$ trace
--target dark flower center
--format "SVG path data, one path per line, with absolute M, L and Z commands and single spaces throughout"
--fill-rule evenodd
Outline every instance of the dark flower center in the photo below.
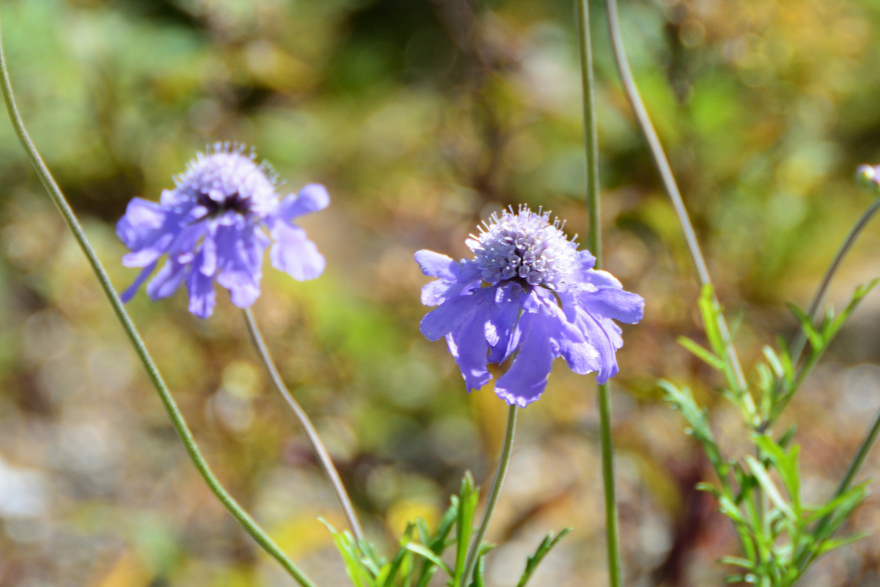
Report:
M 250 211 L 250 199 L 242 197 L 238 191 L 229 194 L 220 202 L 212 198 L 206 192 L 200 191 L 196 193 L 196 202 L 207 210 L 205 217 L 213 217 L 228 211 L 236 212 L 242 215 L 247 215 Z

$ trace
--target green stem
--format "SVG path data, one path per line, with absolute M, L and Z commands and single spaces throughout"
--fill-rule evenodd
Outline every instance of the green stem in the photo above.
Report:
M 615 493 L 615 474 L 610 419 L 611 421 L 611 401 L 608 383 L 599 385 L 599 405 L 601 448 L 605 506 L 607 555 L 609 566 L 609 584 L 614 587 L 620 587 L 622 580 L 622 574 L 620 552 L 617 507 Z
M 313 424 L 306 413 L 285 385 L 272 359 L 260 330 L 250 308 L 245 308 L 243 312 L 249 333 L 257 353 L 269 375 L 271 382 L 300 423 L 318 459 L 320 465 L 331 484 L 339 500 L 345 515 L 356 539 L 359 543 L 363 541 L 365 537 L 356 515 L 354 508 L 329 454 Z
M 313 583 L 306 577 L 223 487 L 211 470 L 197 446 L 194 438 L 129 316 L 128 316 L 105 271 L 76 217 L 27 133 L 14 99 L 5 56 L 0 35 L 0 72 L 4 100 L 16 133 L 26 152 L 29 160 L 52 200 L 60 212 L 92 268 L 114 311 L 159 395 L 160 399 L 192 462 L 211 490 L 227 509 L 262 548 L 279 562 L 297 581 L 302 587 L 314 587 Z
M 595 96 L 596 92 L 593 71 L 589 6 L 588 0 L 576 0 L 584 112 L 584 135 L 587 175 L 587 203 L 590 223 L 589 228 L 588 247 L 596 257 L 596 269 L 602 268 L 597 128 L 596 119 Z M 614 466 L 613 443 L 611 432 L 611 400 L 608 384 L 601 384 L 598 388 L 602 465 L 606 521 L 605 528 L 610 587 L 620 587 L 622 579 L 622 566 L 620 556 L 619 535 Z
M 512 453 L 518 409 L 514 404 L 509 407 L 506 433 L 502 450 L 499 460 L 498 467 L 479 528 L 472 542 L 466 558 L 463 576 L 465 585 L 470 585 L 471 576 L 477 563 L 478 555 L 492 516 L 498 500 Z
M 576 4 L 583 97 L 584 119 L 584 136 L 587 176 L 586 195 L 589 217 L 588 248 L 596 258 L 596 268 L 600 269 L 602 265 L 601 240 L 599 170 L 598 161 L 598 144 L 595 101 L 596 91 L 593 70 L 589 9 L 588 0 L 576 0 Z
M 876 198 L 872 204 L 862 215 L 850 231 L 825 274 L 813 297 L 807 312 L 813 324 L 817 324 L 822 314 L 821 307 L 824 302 L 830 283 L 857 238 L 870 220 L 880 208 L 880 198 Z M 788 392 L 773 409 L 761 427 L 765 430 L 771 426 L 787 406 L 794 396 L 804 378 L 808 375 L 820 357 L 812 353 L 798 370 Z M 805 349 L 807 339 L 804 329 L 800 328 L 790 347 L 791 351 L 791 363 L 796 367 Z
M 859 448 L 854 459 L 850 465 L 845 475 L 839 484 L 832 500 L 836 499 L 848 491 L 853 480 L 860 470 L 870 452 L 876 443 L 877 439 L 880 434 L 880 412 L 878 412 L 870 429 Z M 831 520 L 833 514 L 828 514 L 821 519 L 817 523 L 816 529 L 812 532 L 814 536 L 820 534 Z M 810 562 L 809 554 L 807 551 L 798 561 L 798 567 L 802 572 Z
M 825 274 L 821 283 L 814 295 L 807 312 L 814 324 L 821 316 L 821 307 L 824 302 L 830 282 L 857 238 L 872 217 L 880 207 L 880 198 L 876 198 L 872 204 L 863 214 L 850 231 Z M 807 337 L 802 327 L 791 346 L 792 350 L 791 359 L 793 365 L 797 365 L 805 346 Z
M 619 24 L 617 0 L 606 0 L 608 23 L 617 67 L 624 89 L 649 148 L 651 155 L 660 175 L 663 186 L 674 208 L 692 259 L 699 282 L 703 288 L 712 286 L 711 278 L 705 261 L 669 163 L 637 88 L 626 56 Z M 713 288 L 713 301 L 718 319 L 718 328 L 724 342 L 732 369 L 734 378 L 731 382 L 736 392 L 744 397 L 745 406 L 750 412 L 750 417 L 756 417 L 757 411 L 753 399 L 748 391 L 746 382 L 738 356 L 732 342 L 729 330 Z

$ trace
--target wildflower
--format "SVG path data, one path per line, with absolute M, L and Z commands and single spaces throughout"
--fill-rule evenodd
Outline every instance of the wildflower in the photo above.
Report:
M 856 178 L 859 183 L 876 193 L 880 193 L 880 166 L 860 165 L 856 171 Z
M 417 251 L 415 258 L 424 274 L 438 279 L 422 287 L 422 304 L 436 307 L 422 319 L 419 331 L 431 341 L 445 337 L 450 351 L 459 367 L 469 392 L 480 388 L 491 379 L 487 364 L 500 364 L 513 357 L 512 364 L 496 383 L 494 392 L 509 404 L 523 407 L 539 398 L 546 386 L 553 360 L 561 356 L 573 371 L 579 374 L 597 372 L 597 382 L 604 383 L 618 372 L 615 351 L 623 346 L 621 330 L 612 320 L 635 324 L 642 319 L 644 300 L 638 295 L 624 291 L 620 283 L 608 272 L 593 269 L 596 260 L 587 250 L 578 251 L 576 243 L 567 239 L 558 220 L 550 224 L 550 213 L 534 212 L 522 205 L 516 214 L 512 209 L 496 215 L 465 242 L 474 253 L 474 259 L 457 262 L 444 255 L 426 250 Z
M 264 250 L 271 244 L 270 258 L 273 266 L 300 281 L 315 278 L 323 272 L 325 260 L 303 230 L 291 223 L 296 217 L 325 208 L 330 201 L 326 189 L 318 184 L 308 184 L 296 195 L 291 194 L 282 199 L 276 194 L 277 180 L 273 171 L 265 164 L 256 164 L 253 152 L 245 153 L 244 146 L 217 143 L 189 163 L 185 172 L 175 178 L 176 188 L 163 191 L 160 204 L 134 197 L 117 226 L 117 235 L 131 251 L 122 258 L 124 266 L 144 268 L 132 285 L 120 296 L 124 302 L 129 301 L 143 282 L 152 274 L 163 255 L 168 258 L 146 287 L 148 296 L 154 300 L 171 296 L 183 282 L 189 291 L 189 310 L 201 318 L 211 316 L 215 303 L 214 280 L 230 291 L 232 303 L 241 308 L 249 307 L 259 296 Z

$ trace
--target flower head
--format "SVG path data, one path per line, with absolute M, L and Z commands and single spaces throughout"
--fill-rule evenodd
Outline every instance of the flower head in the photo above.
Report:
M 623 290 L 621 284 L 608 272 L 593 269 L 595 258 L 587 251 L 578 251 L 575 242 L 566 238 L 558 221 L 550 224 L 550 213 L 534 212 L 522 205 L 516 213 L 511 209 L 491 218 L 467 244 L 474 253 L 474 259 L 457 262 L 444 255 L 425 250 L 417 252 L 415 257 L 424 274 L 438 279 L 424 286 L 421 301 L 427 306 L 438 306 L 422 319 L 419 330 L 430 340 L 445 338 L 465 380 L 468 391 L 480 388 L 491 379 L 487 364 L 500 364 L 513 357 L 510 367 L 496 382 L 495 393 L 512 405 L 524 406 L 538 399 L 543 392 L 555 357 L 562 357 L 573 371 L 580 374 L 597 372 L 597 380 L 602 384 L 618 372 L 615 351 L 623 346 L 620 327 L 613 320 L 636 324 L 642 318 L 644 301 L 640 296 Z
M 163 191 L 160 204 L 134 197 L 117 226 L 117 235 L 131 251 L 123 257 L 123 264 L 129 267 L 143 267 L 142 272 L 120 298 L 127 302 L 154 271 L 163 255 L 168 258 L 146 287 L 148 296 L 154 300 L 170 296 L 185 282 L 189 293 L 189 310 L 203 319 L 211 315 L 215 304 L 214 280 L 230 291 L 232 303 L 241 308 L 250 306 L 259 296 L 264 250 L 271 244 L 270 258 L 273 266 L 300 281 L 315 278 L 323 272 L 325 261 L 304 231 L 290 222 L 298 216 L 323 209 L 330 201 L 324 186 L 309 183 L 297 195 L 291 194 L 281 199 L 276 192 L 277 180 L 273 171 L 265 164 L 257 164 L 253 152 L 246 153 L 243 146 L 217 143 L 189 163 L 185 172 L 175 179 L 176 188 Z

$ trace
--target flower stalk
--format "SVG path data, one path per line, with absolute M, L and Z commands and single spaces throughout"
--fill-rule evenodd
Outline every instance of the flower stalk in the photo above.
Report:
M 596 256 L 596 268 L 601 270 L 602 264 L 597 122 L 595 100 L 596 93 L 592 55 L 589 4 L 588 0 L 576 0 L 576 5 L 584 110 L 584 137 L 586 160 L 586 196 L 589 218 L 588 247 Z M 611 398 L 608 383 L 601 383 L 598 387 L 598 395 L 604 500 L 605 504 L 605 527 L 609 580 L 611 587 L 621 586 L 622 566 L 620 556 L 620 547 L 616 493 L 613 440 L 611 432 Z
M 299 422 L 318 459 L 319 464 L 330 482 L 339 500 L 346 518 L 358 544 L 365 539 L 364 533 L 356 515 L 354 508 L 330 456 L 317 431 L 306 413 L 285 385 L 269 352 L 267 346 L 250 308 L 244 308 L 243 313 L 249 334 L 259 357 L 267 372 L 274 387 L 282 397 Z
M 474 571 L 482 544 L 497 503 L 511 458 L 515 434 L 518 409 L 516 405 L 510 405 L 508 409 L 508 416 L 505 437 L 496 473 L 487 501 L 485 510 L 479 527 L 471 543 L 467 556 L 463 574 L 465 585 L 470 585 L 470 578 Z
M 625 93 L 648 145 L 650 153 L 660 175 L 664 190 L 669 198 L 679 222 L 700 284 L 703 289 L 710 288 L 714 290 L 709 272 L 670 165 L 636 86 L 626 54 L 620 29 L 617 0 L 606 0 L 607 19 L 616 64 Z M 748 410 L 753 425 L 757 425 L 758 414 L 754 399 L 748 389 L 744 374 L 725 319 L 720 309 L 720 304 L 713 292 L 712 302 L 718 311 L 715 312 L 717 328 L 724 342 L 727 358 L 730 364 L 730 383 L 735 393 L 742 398 L 743 405 Z
M 128 315 L 107 274 L 72 210 L 28 134 L 15 102 L 0 33 L 0 83 L 7 111 L 16 133 L 32 166 L 51 199 L 58 209 L 88 261 L 98 281 L 158 394 L 160 399 L 192 462 L 213 493 L 241 525 L 268 554 L 277 560 L 302 587 L 314 587 L 313 583 L 296 566 L 225 489 L 213 473 L 200 451 L 179 409 L 132 321 Z

